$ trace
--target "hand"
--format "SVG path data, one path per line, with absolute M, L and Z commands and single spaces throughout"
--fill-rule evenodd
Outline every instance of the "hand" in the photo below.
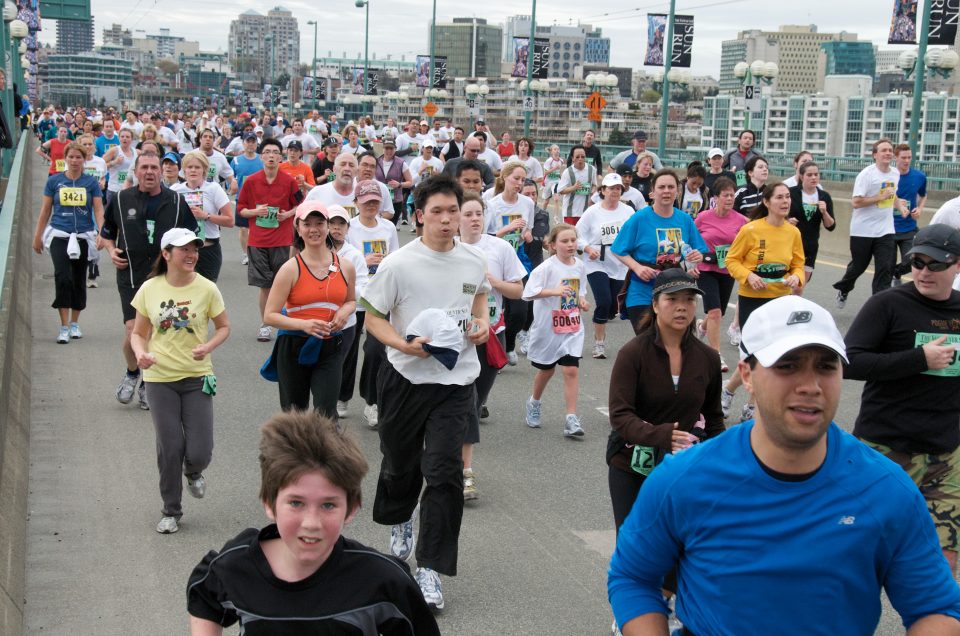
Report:
M 116 269 L 122 270 L 127 268 L 129 264 L 128 260 L 120 256 L 121 249 L 116 248 L 110 249 L 110 254 L 111 260 Z
M 483 318 L 475 318 L 468 322 L 468 326 L 469 328 L 467 334 L 468 341 L 475 345 L 485 344 L 489 337 L 489 322 Z
M 277 217 L 278 221 L 284 221 L 294 216 L 296 211 L 294 208 L 290 210 L 282 211 L 282 210 L 278 212 Z
M 417 337 L 410 341 L 404 341 L 403 347 L 399 349 L 402 353 L 416 357 L 423 358 L 427 358 L 430 354 L 424 349 L 422 345 L 430 342 L 430 339 L 425 337 Z
M 380 253 L 369 253 L 364 257 L 368 267 L 372 265 L 378 265 L 383 259 L 384 255 Z
M 947 368 L 953 362 L 957 352 L 956 348 L 952 345 L 944 345 L 948 336 L 944 335 L 922 346 L 925 356 L 928 370 L 938 370 Z
M 922 211 L 918 208 L 913 208 L 915 209 L 911 210 L 910 215 L 914 220 L 918 219 L 921 215 Z
M 584 253 L 586 253 L 591 260 L 597 260 L 600 256 L 600 252 L 596 249 L 591 246 L 586 246 L 584 249 Z
M 237 193 L 238 189 L 237 183 L 236 180 L 231 181 L 231 182 L 228 194 L 233 195 Z
M 195 218 L 199 220 L 204 220 L 205 214 L 202 209 L 202 207 L 196 206 L 190 206 L 190 209 Z
M 795 289 L 800 286 L 800 281 L 798 275 L 790 275 L 783 280 L 784 284 L 789 287 Z
M 33 242 L 33 250 L 37 255 L 42 254 L 43 250 L 42 236 L 35 236 Z
M 684 259 L 689 263 L 699 263 L 703 261 L 703 257 L 702 253 L 698 250 L 695 249 L 690 251 Z
M 392 189 L 396 189 L 401 184 L 395 180 L 391 180 L 387 182 L 388 187 Z
M 105 242 L 103 238 L 98 234 L 95 241 L 96 250 L 99 251 L 103 249 L 105 245 Z
M 303 331 L 314 337 L 325 337 L 329 335 L 331 331 L 330 327 L 330 323 L 320 320 L 312 319 L 310 320 L 304 320 L 301 322 Z
M 578 303 L 580 310 L 584 312 L 589 311 L 590 307 L 590 303 L 589 302 L 586 298 L 582 297 Z
M 693 435 L 687 432 L 678 430 L 678 423 L 676 422 L 672 424 L 673 427 L 671 443 L 671 450 L 674 454 L 689 448 L 699 440 Z
M 139 368 L 144 370 L 148 369 L 156 363 L 156 358 L 154 354 L 145 352 L 137 356 L 137 363 Z
M 196 361 L 202 361 L 210 352 L 209 348 L 207 344 L 202 344 L 193 348 L 192 351 L 193 359 Z
M 527 230 L 522 233 L 522 237 L 525 243 L 530 243 L 533 241 L 533 237 L 532 232 L 531 230 Z
M 524 229 L 526 226 L 526 221 L 521 218 L 516 219 L 507 226 L 510 231 L 513 232 Z
M 903 218 L 907 218 L 911 213 L 908 203 L 905 199 L 897 199 L 896 203 L 898 207 Z
M 751 286 L 754 290 L 760 290 L 765 289 L 767 285 L 763 279 L 754 273 L 749 273 L 747 279 L 747 284 Z
M 826 201 L 822 200 L 819 200 L 817 206 L 822 215 L 828 215 L 827 204 L 826 206 Z
M 562 285 L 562 286 L 555 288 L 552 295 L 561 297 L 574 294 L 574 290 L 572 286 L 568 285 Z
M 795 217 L 788 217 L 787 220 L 791 225 L 796 226 L 800 220 Z
M 652 268 L 643 265 L 639 265 L 639 270 L 633 270 L 636 275 L 643 281 L 649 282 L 655 279 L 657 275 L 657 271 Z
M 888 200 L 886 199 L 894 198 L 896 194 L 896 190 L 891 185 L 886 187 L 882 188 L 878 196 L 879 196 L 878 202 Z

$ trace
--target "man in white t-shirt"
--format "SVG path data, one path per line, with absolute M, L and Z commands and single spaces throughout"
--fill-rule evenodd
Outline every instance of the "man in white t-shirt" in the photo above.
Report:
M 326 205 L 335 204 L 343 206 L 352 217 L 356 216 L 358 212 L 355 204 L 354 181 L 358 171 L 358 165 L 355 156 L 348 153 L 341 153 L 336 158 L 333 169 L 334 180 L 315 187 L 308 193 L 305 200 L 318 200 Z
M 440 173 L 443 169 L 443 163 L 433 155 L 437 146 L 430 138 L 423 142 L 421 149 L 422 155 L 412 161 L 409 168 L 414 180 L 414 186 L 419 185 L 422 181 L 431 176 Z
M 495 177 L 499 175 L 503 165 L 503 161 L 496 151 L 486 146 L 486 138 L 485 133 L 478 131 L 473 133 L 472 137 L 476 139 L 481 143 L 481 147 L 477 159 L 489 166 Z
M 833 285 L 837 292 L 837 308 L 844 308 L 849 293 L 854 287 L 857 279 L 867 268 L 872 256 L 875 271 L 872 283 L 872 293 L 875 294 L 890 287 L 896 258 L 895 233 L 893 216 L 894 208 L 902 210 L 907 204 L 896 196 L 900 173 L 892 164 L 894 157 L 893 143 L 886 139 L 881 139 L 873 145 L 874 164 L 863 169 L 856 179 L 852 194 L 853 211 L 849 230 L 851 259 L 842 278 Z
M 422 140 L 419 135 L 419 122 L 416 120 L 411 120 L 408 124 L 407 128 L 404 133 L 400 134 L 396 139 L 397 156 L 401 157 L 407 166 L 409 167 L 412 161 L 419 156 L 420 147 Z
M 305 131 L 304 126 L 304 122 L 300 119 L 296 119 L 292 123 L 293 133 L 285 136 L 280 140 L 285 149 L 289 143 L 294 140 L 300 141 L 303 147 L 304 161 L 309 162 L 320 150 L 320 146 L 311 134 Z
M 199 149 L 208 159 L 209 165 L 205 180 L 209 182 L 218 183 L 222 181 L 227 182 L 227 193 L 231 195 L 238 193 L 238 184 L 233 171 L 226 156 L 214 148 L 215 134 L 212 129 L 205 129 L 200 133 L 199 142 Z
M 322 144 L 323 139 L 327 134 L 327 127 L 325 123 L 317 110 L 312 110 L 309 118 L 303 121 L 304 130 L 313 138 L 319 149 Z
M 580 145 L 572 147 L 572 165 L 563 170 L 556 191 L 563 196 L 561 208 L 565 223 L 575 224 L 579 218 L 590 204 L 590 198 L 597 188 L 597 171 L 595 167 L 586 163 L 586 150 Z
M 464 129 L 459 126 L 453 129 L 450 140 L 442 147 L 440 154 L 440 158 L 443 162 L 463 156 L 464 152 L 464 143 L 463 139 L 464 133 Z
M 130 129 L 134 134 L 134 139 L 137 140 L 141 138 L 143 130 L 143 124 L 138 119 L 138 114 L 134 111 L 130 110 L 125 113 L 125 121 L 121 124 L 120 129 Z
M 445 607 L 439 574 L 456 575 L 459 533 L 464 509 L 461 451 L 470 417 L 475 416 L 476 394 L 474 383 L 481 369 L 475 346 L 486 342 L 489 335 L 487 295 L 491 288 L 486 276 L 486 260 L 482 253 L 455 240 L 459 225 L 462 191 L 450 176 L 440 175 L 427 180 L 416 192 L 415 210 L 424 227 L 422 235 L 382 261 L 359 302 L 367 309 L 366 325 L 368 332 L 386 345 L 388 361 L 380 371 L 380 446 L 383 456 L 372 516 L 376 524 L 391 525 L 391 552 L 399 558 L 408 559 L 416 542 L 417 580 L 428 606 L 438 610 Z M 408 325 L 426 309 L 439 309 L 455 322 L 462 332 L 456 358 L 450 368 L 424 348 L 430 339 L 420 334 L 408 340 Z M 419 503 L 420 539 L 414 543 L 414 511 Z M 443 272 L 442 276 L 414 275 L 410 272 Z

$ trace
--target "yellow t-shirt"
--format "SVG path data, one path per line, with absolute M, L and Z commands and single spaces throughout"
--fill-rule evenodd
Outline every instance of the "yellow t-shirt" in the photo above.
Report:
M 212 318 L 221 314 L 225 309 L 221 293 L 215 284 L 198 274 L 192 283 L 184 287 L 175 287 L 167 283 L 165 276 L 158 276 L 145 281 L 131 302 L 134 308 L 149 319 L 154 330 L 148 342 L 148 351 L 156 356 L 156 363 L 143 372 L 143 380 L 151 382 L 172 382 L 188 378 L 202 377 L 214 373 L 210 354 L 200 361 L 193 360 L 193 348 L 208 341 L 208 324 Z
M 787 221 L 779 226 L 771 225 L 764 217 L 744 225 L 739 231 L 728 251 L 726 261 L 727 270 L 740 284 L 738 293 L 743 296 L 754 298 L 775 298 L 792 293 L 792 289 L 783 283 L 783 279 L 791 275 L 796 275 L 802 283 L 805 279 L 804 268 L 804 256 L 801 235 L 798 229 Z M 745 282 L 750 273 L 756 273 L 768 283 L 765 289 L 755 290 Z

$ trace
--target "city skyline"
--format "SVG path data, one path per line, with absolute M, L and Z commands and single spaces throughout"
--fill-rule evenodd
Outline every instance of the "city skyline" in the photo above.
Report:
M 204 3 L 204 18 L 196 19 L 195 4 L 180 0 L 171 0 L 160 5 L 156 0 L 138 0 L 132 5 L 114 0 L 92 0 L 96 43 L 102 42 L 102 29 L 118 22 L 139 37 L 167 28 L 175 35 L 198 41 L 202 50 L 226 52 L 230 22 L 249 8 L 264 14 L 274 6 L 286 7 L 297 18 L 301 34 L 300 62 L 309 63 L 313 50 L 313 27 L 306 24 L 307 20 L 320 20 L 317 56 L 362 57 L 364 44 L 364 11 L 355 8 L 353 0 L 329 0 L 325 5 L 334 11 L 320 12 L 315 6 L 301 0 L 262 4 L 243 0 L 234 4 L 216 1 Z M 696 19 L 691 71 L 696 75 L 709 75 L 719 79 L 721 41 L 735 39 L 739 31 L 754 28 L 773 31 L 786 24 L 816 24 L 820 32 L 850 31 L 884 48 L 893 1 L 860 0 L 844 3 L 814 0 L 801 5 L 776 5 L 760 0 L 692 0 L 678 3 L 677 14 L 692 13 Z M 606 0 L 583 12 L 581 3 L 571 0 L 554 0 L 547 5 L 541 2 L 537 8 L 537 22 L 541 25 L 586 23 L 600 28 L 611 41 L 611 65 L 641 69 L 646 39 L 646 13 L 667 12 L 668 3 L 624 9 Z M 403 54 L 408 62 L 428 52 L 432 3 L 427 0 L 393 0 L 380 6 L 372 0 L 370 14 L 370 53 L 382 61 L 388 54 L 397 60 Z M 492 24 L 505 24 L 508 17 L 522 13 L 520 3 L 492 0 L 486 3 L 484 15 L 467 15 L 437 2 L 437 23 L 449 22 L 454 17 L 482 17 Z M 39 41 L 56 45 L 55 21 L 44 20 Z M 223 24 L 222 29 L 210 28 L 214 24 Z

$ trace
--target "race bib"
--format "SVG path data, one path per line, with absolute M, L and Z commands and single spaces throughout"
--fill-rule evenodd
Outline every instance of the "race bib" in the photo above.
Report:
M 730 247 L 729 243 L 728 245 L 719 245 L 715 246 L 714 250 L 716 255 L 717 261 L 717 266 L 722 269 L 726 269 L 726 258 Z
M 788 273 L 788 269 L 787 265 L 780 263 L 763 263 L 758 264 L 754 272 L 768 284 L 773 283 L 783 283 L 785 278 Z
M 887 198 L 878 202 L 876 207 L 883 209 L 892 208 L 894 204 L 896 198 L 895 194 Z M 893 182 L 889 181 L 885 181 L 881 183 L 880 189 L 882 190 L 886 188 L 895 188 Z
M 58 172 L 64 172 L 66 167 L 64 159 L 58 159 L 56 160 L 55 161 L 55 171 Z
M 576 195 L 589 195 L 591 190 L 590 185 L 582 185 L 574 191 Z
M 655 459 L 653 447 L 635 445 L 633 451 L 631 462 L 631 469 L 636 472 L 647 477 L 655 467 L 654 463 Z
M 189 207 L 202 207 L 203 203 L 203 195 L 202 191 L 189 191 L 191 192 L 182 193 Z
M 59 201 L 61 206 L 87 206 L 87 191 L 85 188 L 73 187 L 62 187 L 59 191 Z
M 922 372 L 922 374 L 945 377 L 955 377 L 960 376 L 960 355 L 958 355 L 957 348 L 960 347 L 960 334 L 951 334 L 933 333 L 917 332 L 915 338 L 915 347 L 920 347 L 945 335 L 948 336 L 944 344 L 951 345 L 955 347 L 953 358 L 950 364 L 945 369 L 927 370 Z
M 333 172 L 330 172 L 327 176 L 327 182 L 332 182 L 335 180 L 336 176 Z
M 600 226 L 600 241 L 601 245 L 608 246 L 612 245 L 618 234 L 620 227 L 620 223 L 609 223 Z
M 84 169 L 84 174 L 89 176 L 98 177 L 98 171 L 96 167 L 88 167 Z
M 737 188 L 746 187 L 746 173 L 743 171 L 735 171 L 735 180 Z
M 117 173 L 118 183 L 121 185 L 125 183 L 127 176 L 127 172 L 119 172 Z
M 410 148 L 412 152 L 412 154 L 415 154 L 419 152 L 419 144 L 417 143 L 411 143 Z
M 262 217 L 260 216 L 256 217 L 255 224 L 259 227 L 267 229 L 275 229 L 279 227 L 279 222 L 278 218 L 279 208 L 272 206 L 267 206 L 268 212 L 267 217 Z
M 217 175 L 217 167 L 212 164 L 207 168 L 206 182 L 213 182 Z
M 147 240 L 149 244 L 154 244 L 155 240 L 155 220 L 146 219 L 147 235 Z
M 579 309 L 561 309 L 552 311 L 552 326 L 554 333 L 561 334 L 567 334 L 580 332 L 581 326 L 581 319 Z
M 487 303 L 489 312 L 489 324 L 494 325 L 499 319 L 500 308 L 496 298 L 492 293 L 488 293 Z
M 807 221 L 810 221 L 818 209 L 818 205 L 811 203 L 804 203 L 803 208 L 804 214 Z

